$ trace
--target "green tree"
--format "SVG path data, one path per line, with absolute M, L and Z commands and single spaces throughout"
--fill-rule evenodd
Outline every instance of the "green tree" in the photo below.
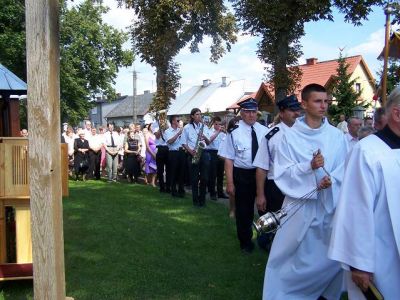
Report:
M 332 95 L 334 99 L 336 99 L 337 103 L 330 105 L 328 112 L 331 117 L 333 121 L 338 122 L 340 114 L 342 114 L 348 117 L 352 116 L 354 107 L 358 106 L 358 105 L 366 107 L 361 100 L 361 95 L 362 91 L 356 91 L 355 89 L 356 79 L 351 80 L 351 75 L 348 71 L 349 65 L 343 56 L 341 50 L 338 61 L 337 74 L 332 83 L 330 90 Z
M 115 29 L 111 26 L 103 23 L 102 17 L 109 9 L 101 5 L 94 5 L 92 0 L 87 0 L 76 7 L 68 9 L 66 0 L 62 4 L 62 10 L 60 24 L 60 54 L 61 58 L 60 71 L 61 107 L 61 116 L 62 120 L 75 124 L 87 116 L 89 110 L 92 106 L 91 100 L 99 94 L 103 95 L 108 99 L 115 99 L 115 91 L 113 86 L 119 67 L 131 65 L 133 61 L 132 51 L 123 50 L 122 46 L 128 39 L 128 34 Z
M 25 21 L 24 0 L 0 0 L 0 62 L 20 78 L 26 82 L 26 71 L 25 48 Z
M 387 94 L 389 95 L 394 88 L 400 84 L 400 65 L 396 59 L 389 59 L 388 63 L 387 80 Z M 381 69 L 378 73 L 377 71 L 377 76 L 378 78 L 382 78 L 383 71 Z M 381 87 L 381 82 L 377 80 L 376 85 L 376 86 Z
M 75 125 L 81 120 L 87 117 L 89 111 L 93 105 L 91 101 L 96 95 L 100 94 L 110 99 L 115 98 L 115 92 L 112 85 L 115 81 L 118 70 L 121 66 L 131 65 L 133 60 L 133 51 L 123 50 L 122 45 L 129 39 L 129 35 L 102 22 L 102 17 L 109 9 L 99 4 L 94 5 L 95 1 L 86 0 L 76 7 L 68 8 L 66 0 L 61 0 L 60 33 L 60 68 L 61 120 Z M 26 79 L 25 36 L 25 20 L 24 1 L 0 0 L 4 4 L 0 13 L 0 40 L 5 42 L 0 45 L 0 61 L 17 75 Z M 21 101 L 21 125 L 26 127 L 26 108 Z M 6 43 L 6 41 L 12 41 L 16 36 L 18 43 Z M 11 13 L 4 13 L 3 7 Z
M 143 61 L 156 68 L 156 74 L 157 92 L 152 105 L 155 110 L 165 109 L 169 106 L 170 100 L 175 98 L 180 79 L 179 66 L 174 60 L 179 51 L 189 44 L 191 52 L 199 52 L 198 44 L 202 42 L 204 37 L 209 36 L 212 40 L 210 61 L 217 62 L 236 40 L 237 29 L 234 16 L 228 12 L 222 0 L 183 0 L 179 1 L 163 0 L 150 1 L 138 0 L 118 0 L 118 2 L 134 10 L 136 18 L 132 26 L 132 37 L 134 41 L 134 49 Z
M 237 17 L 240 21 L 242 29 L 254 36 L 260 36 L 261 40 L 258 45 L 257 55 L 264 62 L 270 66 L 267 70 L 267 79 L 274 86 L 276 99 L 281 99 L 290 92 L 294 91 L 297 85 L 301 74 L 298 68 L 296 68 L 298 58 L 302 55 L 301 46 L 299 42 L 300 38 L 305 34 L 304 29 L 304 24 L 311 21 L 326 20 L 333 21 L 332 9 L 335 7 L 345 15 L 345 21 L 350 22 L 356 25 L 360 25 L 362 20 L 366 19 L 371 10 L 373 5 L 383 5 L 384 1 L 380 0 L 375 0 L 360 1 L 356 0 L 346 1 L 310 0 L 306 1 L 300 0 L 290 0 L 286 1 L 274 0 L 267 0 L 263 1 L 255 0 L 230 0 L 233 4 Z

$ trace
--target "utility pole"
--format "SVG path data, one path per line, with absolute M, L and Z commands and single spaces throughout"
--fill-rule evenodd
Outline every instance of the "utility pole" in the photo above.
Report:
M 135 69 L 133 71 L 133 123 L 136 124 L 137 122 L 137 73 Z
M 393 11 L 388 0 L 388 2 L 385 11 L 386 18 L 385 33 L 385 37 L 384 58 L 384 66 L 383 70 L 382 91 L 381 100 L 382 106 L 386 106 L 387 92 L 387 79 L 388 59 L 389 54 L 390 38 L 390 13 Z

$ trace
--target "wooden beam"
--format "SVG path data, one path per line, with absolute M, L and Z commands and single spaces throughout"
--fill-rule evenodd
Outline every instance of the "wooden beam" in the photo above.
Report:
M 387 80 L 388 62 L 389 52 L 390 44 L 389 46 L 390 40 L 390 10 L 389 1 L 385 10 L 386 19 L 385 26 L 385 39 L 384 56 L 384 60 L 382 86 L 381 103 L 383 107 L 385 107 L 387 98 Z
M 38 300 L 47 299 L 65 299 L 64 249 L 62 212 L 60 146 L 60 118 L 59 55 L 59 0 L 26 0 L 26 33 L 27 55 L 28 107 L 29 141 L 29 159 L 30 181 L 31 207 L 34 290 L 34 299 Z

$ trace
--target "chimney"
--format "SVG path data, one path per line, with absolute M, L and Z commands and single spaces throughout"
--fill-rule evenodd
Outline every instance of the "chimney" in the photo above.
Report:
M 119 98 L 121 97 L 121 93 L 117 93 L 116 95 L 118 99 Z
M 318 61 L 318 58 L 309 58 L 307 59 L 306 60 L 306 64 L 309 65 L 316 65 Z
M 150 92 L 150 90 L 146 90 L 145 89 L 144 94 L 149 94 Z
M 210 84 L 211 79 L 210 81 L 210 79 L 206 79 L 204 80 L 203 81 L 203 85 L 201 86 L 206 87 Z
M 227 85 L 227 77 L 225 76 L 223 77 L 222 78 L 222 82 L 221 87 L 226 87 Z

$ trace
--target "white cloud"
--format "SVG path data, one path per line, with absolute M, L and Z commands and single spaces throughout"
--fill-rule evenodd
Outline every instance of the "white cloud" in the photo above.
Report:
M 363 53 L 361 54 L 365 55 L 373 55 L 376 57 L 379 55 L 382 50 L 384 46 L 385 34 L 385 30 L 386 29 L 383 28 L 371 33 L 366 40 L 366 42 L 360 44 L 350 48 L 348 51 L 351 55 Z

